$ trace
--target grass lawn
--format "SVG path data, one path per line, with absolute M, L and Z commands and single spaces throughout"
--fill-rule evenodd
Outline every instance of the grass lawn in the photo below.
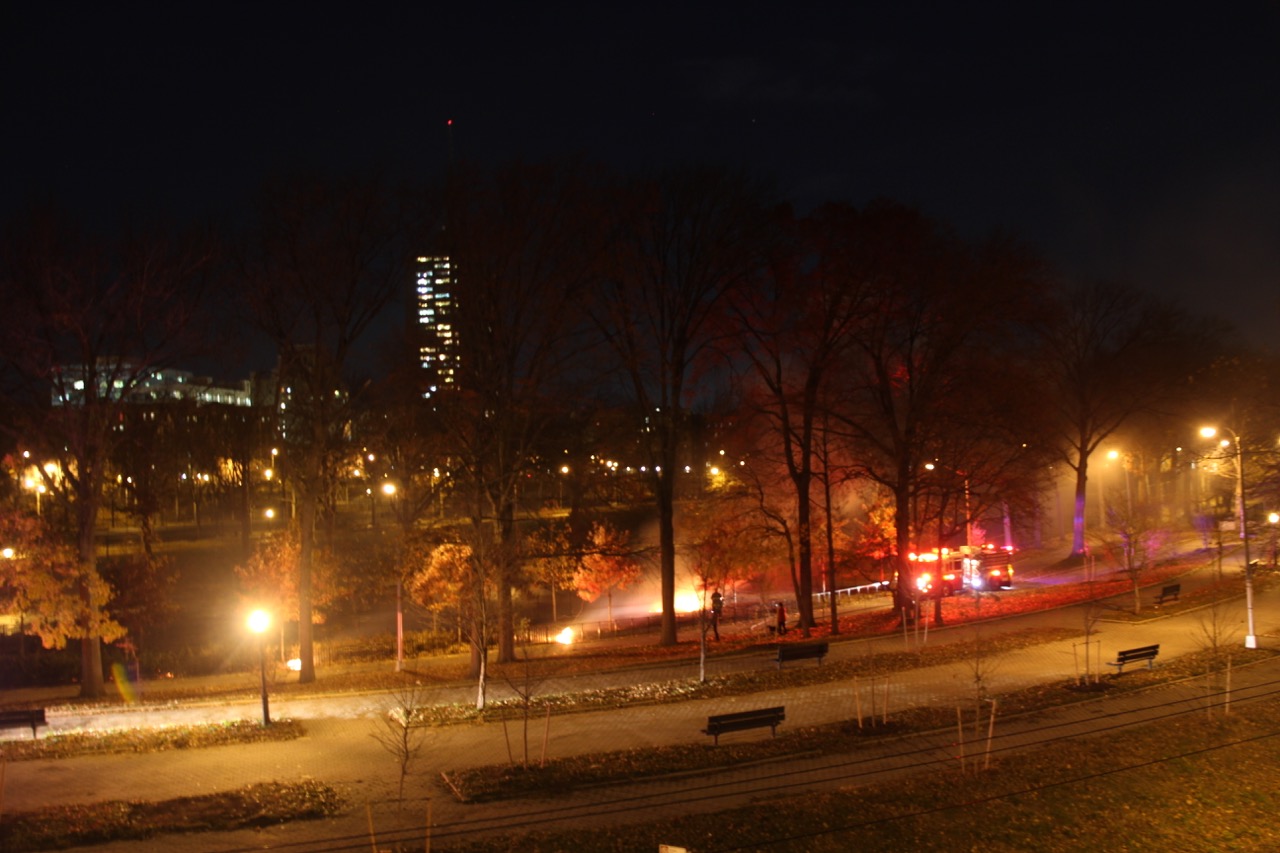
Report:
M 148 839 L 161 834 L 230 830 L 274 825 L 291 821 L 321 818 L 339 812 L 344 804 L 331 786 L 310 781 L 289 784 L 265 783 L 216 794 L 183 797 L 161 802 L 117 801 L 71 806 L 60 806 L 5 816 L 0 825 L 0 848 L 8 853 L 54 850 L 113 841 Z
M 747 808 L 614 827 L 502 836 L 451 849 L 471 853 L 577 851 L 651 852 L 666 843 L 702 853 L 714 851 L 770 851 L 776 853 L 843 853 L 850 850 L 1000 853 L 1099 851 L 1274 851 L 1280 848 L 1280 823 L 1275 820 L 1274 805 L 1280 793 L 1280 703 L 1250 704 L 1246 713 L 1189 716 L 1113 735 L 1055 742 L 1052 746 L 994 761 L 989 770 L 964 772 L 937 768 L 897 782 L 846 788 L 837 792 L 773 798 Z

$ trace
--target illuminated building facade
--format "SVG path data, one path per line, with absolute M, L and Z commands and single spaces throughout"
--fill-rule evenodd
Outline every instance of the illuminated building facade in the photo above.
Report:
M 249 406 L 253 404 L 251 380 L 238 383 L 219 382 L 182 370 L 146 367 L 126 358 L 102 358 L 92 365 L 65 365 L 57 367 L 51 387 L 53 406 L 81 406 L 88 400 L 136 403 L 154 403 L 186 400 L 201 404 L 216 404 L 234 406 Z
M 423 396 L 429 397 L 454 384 L 458 358 L 454 328 L 453 266 L 448 256 L 423 256 L 417 258 L 416 276 L 417 310 L 418 323 L 424 333 L 419 348 L 420 365 L 431 374 Z

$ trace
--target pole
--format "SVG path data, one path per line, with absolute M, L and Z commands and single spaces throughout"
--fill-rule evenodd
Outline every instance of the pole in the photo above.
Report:
M 397 596 L 397 610 L 396 614 L 397 628 L 397 653 L 395 671 L 400 672 L 403 668 L 403 620 L 402 597 L 402 581 L 398 579 L 396 588 Z
M 965 542 L 966 548 L 972 545 L 972 521 L 971 506 L 970 479 L 966 475 L 963 482 L 964 486 L 965 535 Z
M 268 697 L 266 674 L 265 638 L 260 641 L 260 662 L 261 684 L 262 712 L 263 726 L 266 727 L 270 725 Z
M 1253 568 L 1251 563 L 1245 503 L 1245 473 L 1242 442 L 1237 434 L 1232 433 L 1236 446 L 1236 460 L 1238 479 L 1238 508 L 1245 567 L 1245 580 L 1247 623 L 1247 633 L 1245 639 L 1246 648 L 1257 649 L 1257 639 L 1255 627 L 1253 595 Z

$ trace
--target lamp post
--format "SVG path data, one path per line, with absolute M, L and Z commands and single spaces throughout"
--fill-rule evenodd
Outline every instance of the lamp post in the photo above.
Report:
M 1245 486 L 1243 450 L 1239 435 L 1226 427 L 1227 432 L 1231 434 L 1234 445 L 1234 455 L 1237 477 L 1237 506 L 1244 560 L 1247 621 L 1247 633 L 1245 639 L 1245 647 L 1251 649 L 1257 648 L 1257 639 L 1255 627 L 1253 600 L 1253 569 L 1250 557 L 1247 517 L 1245 505 Z M 1201 432 L 1202 437 L 1211 438 L 1217 434 L 1216 427 L 1202 427 Z M 1224 439 L 1223 446 L 1227 443 Z
M 265 659 L 265 632 L 270 625 L 271 617 L 266 611 L 259 609 L 249 614 L 247 625 L 251 631 L 259 636 L 260 644 L 260 667 L 261 683 L 262 717 L 264 727 L 269 726 L 270 722 Z
M 22 485 L 34 494 L 36 511 L 37 516 L 42 516 L 42 496 L 46 491 L 46 487 L 43 483 L 37 482 L 33 477 L 24 477 Z

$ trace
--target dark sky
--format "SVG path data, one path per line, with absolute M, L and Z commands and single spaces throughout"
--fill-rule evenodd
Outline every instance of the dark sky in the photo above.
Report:
M 577 152 L 629 169 L 699 159 L 742 165 L 774 179 L 801 208 L 829 198 L 861 204 L 879 195 L 910 203 L 975 235 L 1003 227 L 1039 247 L 1068 274 L 1128 281 L 1237 322 L 1255 343 L 1269 346 L 1280 323 L 1280 5 L 1272 2 L 1193 7 L 1146 3 L 1000 4 L 811 4 L 453 4 L 433 3 L 408 4 L 7 4 L 0 22 L 6 216 L 28 198 L 51 198 L 92 218 L 242 211 L 263 175 L 300 165 L 346 170 L 380 164 L 425 179 L 440 173 L 450 154 L 489 162 Z

